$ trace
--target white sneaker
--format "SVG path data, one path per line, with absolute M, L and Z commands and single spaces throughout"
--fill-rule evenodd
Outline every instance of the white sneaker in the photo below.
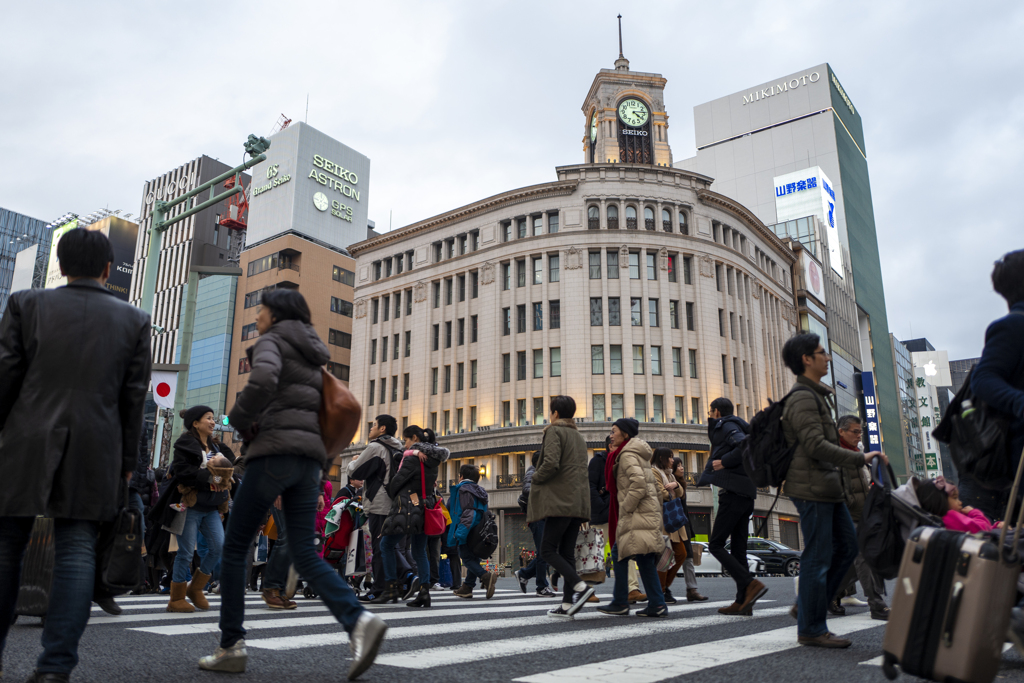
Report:
M 855 607 L 866 606 L 869 604 L 866 602 L 861 600 L 854 596 L 848 596 L 841 599 L 840 604 L 843 606 L 853 606 Z
M 433 592 L 436 591 L 441 591 L 445 589 L 438 583 L 436 583 L 431 586 L 429 590 Z
M 235 644 L 228 648 L 217 647 L 213 655 L 204 657 L 199 660 L 199 667 L 204 670 L 234 673 L 243 673 L 246 667 L 247 659 L 247 653 L 244 639 L 239 639 Z

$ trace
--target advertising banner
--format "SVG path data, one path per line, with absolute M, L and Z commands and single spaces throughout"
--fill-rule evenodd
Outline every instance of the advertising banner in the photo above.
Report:
M 879 420 L 877 411 L 875 387 L 872 372 L 864 371 L 862 375 L 862 383 L 865 413 L 864 435 L 866 439 L 867 451 L 873 451 L 880 450 L 880 435 Z
M 810 253 L 806 250 L 801 250 L 799 257 L 804 289 L 807 293 L 815 297 L 822 306 L 826 305 L 826 298 L 824 286 L 824 275 L 820 264 L 811 257 Z
M 34 275 L 37 254 L 39 249 L 39 245 L 35 244 L 17 253 L 15 261 L 15 265 L 10 289 L 10 293 L 25 290 L 31 288 Z
M 133 270 L 135 249 L 139 228 L 138 224 L 112 215 L 88 226 L 87 229 L 100 231 L 107 236 L 112 245 L 114 256 L 110 276 L 106 284 L 107 288 L 123 301 L 128 302 Z
M 52 230 L 51 244 L 46 276 L 45 281 L 45 288 L 54 288 L 63 286 L 67 284 L 67 280 L 61 273 L 57 256 L 57 250 L 60 239 L 65 234 L 78 226 L 78 219 L 74 218 L 68 222 Z
M 843 279 L 843 262 L 842 249 L 836 215 L 836 204 L 835 191 L 832 184 L 819 167 L 817 166 L 779 176 L 774 178 L 776 201 L 777 220 L 781 222 L 815 215 L 825 224 L 829 254 L 829 263 L 839 277 Z

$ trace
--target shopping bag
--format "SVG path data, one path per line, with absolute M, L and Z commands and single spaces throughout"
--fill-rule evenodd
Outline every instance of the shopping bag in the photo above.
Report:
M 449 560 L 446 558 L 440 560 L 438 565 L 439 583 L 443 586 L 452 586 L 453 580 Z
M 688 525 L 688 519 L 684 509 L 684 498 L 676 498 L 663 503 L 663 524 L 666 532 L 672 533 Z
M 264 564 L 267 562 L 268 552 L 268 540 L 267 536 L 261 533 L 254 547 L 254 557 L 253 566 L 259 566 Z
M 365 533 L 362 529 L 356 529 L 352 531 L 350 536 L 345 559 L 345 576 L 358 576 L 366 574 L 368 564 L 366 560 L 365 546 L 368 545 Z
M 601 529 L 593 526 L 589 526 L 578 533 L 575 549 L 575 555 L 576 571 L 578 575 L 591 574 L 604 571 L 604 535 Z
M 691 542 L 691 546 L 693 553 L 692 562 L 695 567 L 701 566 L 702 560 L 702 556 L 705 548 L 702 544 L 695 542 Z
M 668 536 L 663 535 L 664 547 L 660 557 L 656 568 L 658 572 L 666 572 L 674 564 L 674 550 L 671 541 Z

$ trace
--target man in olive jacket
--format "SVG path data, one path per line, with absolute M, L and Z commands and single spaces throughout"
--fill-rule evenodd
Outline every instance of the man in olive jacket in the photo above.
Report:
M 593 590 L 582 581 L 576 572 L 574 550 L 579 529 L 583 523 L 589 521 L 591 513 L 587 447 L 573 420 L 576 408 L 574 400 L 568 396 L 555 396 L 550 403 L 551 423 L 544 431 L 540 459 L 532 478 L 527 513 L 527 523 L 545 520 L 541 549 L 542 558 L 563 576 L 564 582 L 564 597 L 560 606 L 549 612 L 552 616 L 565 617 L 574 615 L 593 594 Z
M 137 467 L 144 403 L 151 370 L 150 315 L 118 299 L 105 285 L 114 256 L 109 240 L 100 232 L 75 229 L 64 234 L 56 248 L 62 273 L 68 277 L 68 286 L 13 293 L 0 326 L 0 470 L 5 474 L 0 487 L 0 650 L 5 640 L 18 594 L 21 561 L 36 515 L 55 518 L 55 564 L 47 617 L 41 638 L 44 645 L 32 681 L 66 681 L 78 661 L 77 646 L 90 616 L 98 523 L 115 517 L 127 480 Z
M 845 575 L 858 553 L 856 531 L 846 503 L 847 499 L 841 468 L 863 466 L 878 456 L 887 461 L 879 451 L 865 455 L 841 447 L 835 419 L 835 406 L 833 391 L 819 381 L 828 373 L 830 358 L 816 334 L 799 334 L 787 341 L 782 352 L 784 362 L 797 377 L 795 385 L 786 398 L 782 422 L 787 441 L 796 447 L 784 486 L 784 493 L 790 497 L 799 512 L 805 547 L 802 553 L 798 601 L 798 643 L 804 645 L 835 648 L 849 647 L 852 641 L 836 637 L 828 631 L 826 624 L 827 605 L 838 590 Z

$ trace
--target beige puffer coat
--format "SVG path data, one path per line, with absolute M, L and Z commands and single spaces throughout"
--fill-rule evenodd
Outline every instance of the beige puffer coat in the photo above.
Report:
M 614 471 L 617 490 L 618 520 L 616 531 L 616 541 L 619 559 L 651 553 L 661 553 L 665 547 L 662 532 L 662 510 L 651 465 L 653 450 L 646 442 L 635 437 L 628 441 L 618 456 Z

